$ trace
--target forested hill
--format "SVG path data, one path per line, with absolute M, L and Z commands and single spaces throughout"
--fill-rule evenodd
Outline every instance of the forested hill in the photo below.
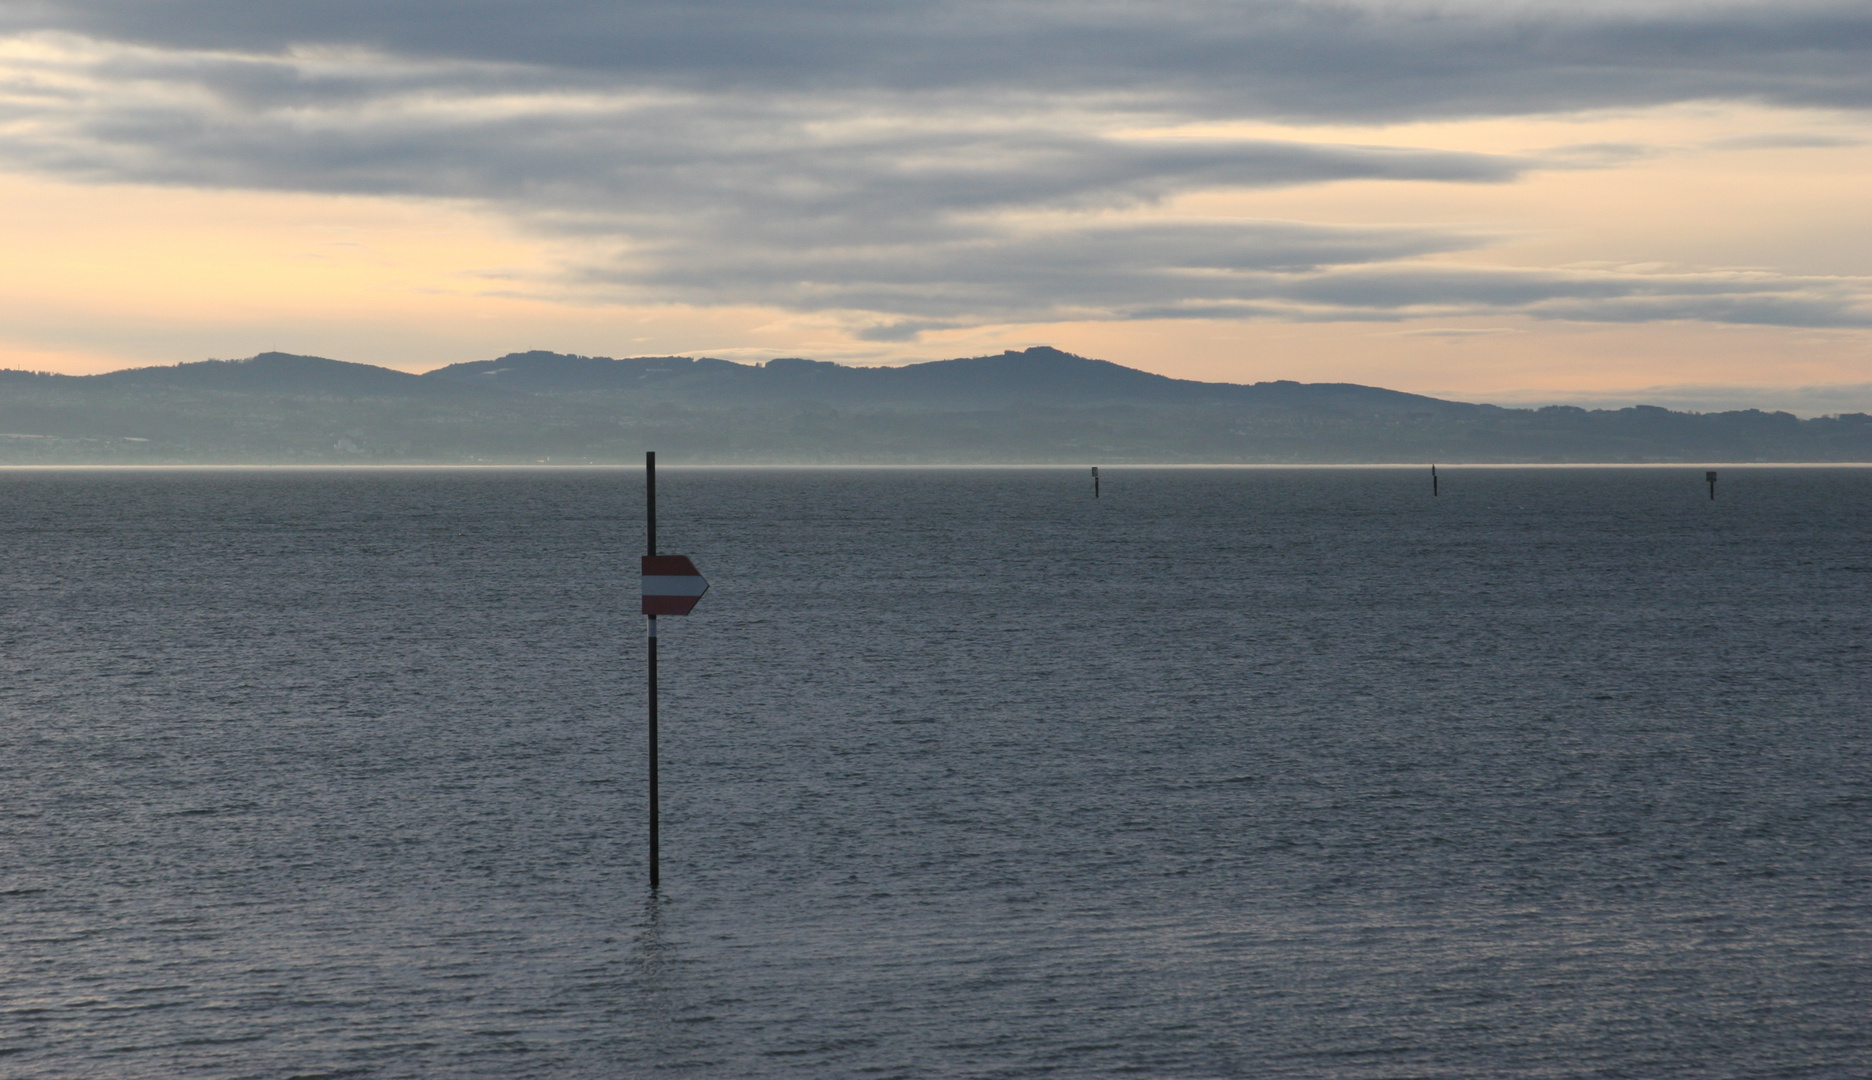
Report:
M 1479 407 L 1355 384 L 1278 381 L 1247 385 L 1179 380 L 1043 346 L 1024 351 L 890 367 L 852 367 L 800 358 L 779 358 L 755 365 L 683 357 L 603 358 L 540 352 L 515 353 L 495 360 L 458 364 L 429 372 L 421 378 L 539 394 L 610 393 L 721 403 L 817 402 L 829 405 L 888 405 L 919 408 L 1001 408 L 1013 405 L 1212 405 L 1330 408 L 1376 413 L 1469 411 Z
M 1180 380 L 1043 348 L 888 368 L 859 368 L 792 357 L 751 364 L 692 357 L 609 358 L 526 352 L 414 374 L 362 364 L 282 353 L 74 376 L 0 370 L 0 464 L 575 464 L 640 462 L 643 449 L 658 449 L 671 462 L 734 464 L 1552 462 L 1872 461 L 1872 417 L 1857 414 L 1808 420 L 1755 410 L 1698 415 L 1648 407 L 1591 411 L 1567 407 L 1504 409 L 1351 384 L 1280 381 L 1246 385 Z

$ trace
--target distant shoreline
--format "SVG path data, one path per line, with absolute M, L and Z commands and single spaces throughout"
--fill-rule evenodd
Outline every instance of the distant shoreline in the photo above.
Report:
M 0 464 L 0 472 L 590 472 L 622 472 L 642 470 L 642 463 L 588 464 L 319 464 Z M 1872 469 L 1872 462 L 1682 462 L 1648 463 L 1593 462 L 1565 463 L 1473 463 L 1437 461 L 1433 464 L 1446 473 L 1455 470 L 1564 470 L 1571 469 L 1650 470 Z M 775 463 L 758 464 L 670 463 L 659 458 L 659 470 L 710 471 L 1032 471 L 1081 472 L 1092 464 L 967 463 L 953 464 L 809 464 Z M 1097 465 L 1108 473 L 1135 470 L 1276 471 L 1383 470 L 1394 471 L 1427 470 L 1432 463 L 1103 463 Z

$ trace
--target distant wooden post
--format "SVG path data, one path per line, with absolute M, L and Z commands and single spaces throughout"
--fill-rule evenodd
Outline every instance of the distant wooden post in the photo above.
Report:
M 1094 484 L 1094 491 L 1095 499 L 1100 498 L 1100 488 L 1099 471 L 1097 467 L 1091 467 L 1091 473 Z
M 1439 495 L 1439 489 L 1437 471 L 1436 466 L 1433 464 L 1431 468 L 1433 488 L 1433 496 Z
M 1712 470 L 1706 472 L 1706 480 L 1709 486 L 1709 498 L 1713 501 L 1715 498 L 1715 493 L 1718 473 Z

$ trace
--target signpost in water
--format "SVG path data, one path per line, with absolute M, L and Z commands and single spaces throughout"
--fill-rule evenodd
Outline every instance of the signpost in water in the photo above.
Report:
M 707 583 L 687 556 L 656 554 L 656 528 L 655 452 L 646 452 L 646 553 L 641 562 L 642 586 L 642 611 L 648 622 L 648 693 L 649 887 L 656 889 L 660 882 L 658 742 L 658 645 L 657 618 L 661 615 L 682 616 L 690 613 L 707 590 Z

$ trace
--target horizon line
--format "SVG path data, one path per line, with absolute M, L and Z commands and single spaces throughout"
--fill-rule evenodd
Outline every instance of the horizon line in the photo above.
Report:
M 1727 461 L 1675 462 L 1474 463 L 1464 462 L 1231 463 L 1195 463 L 1037 464 L 942 463 L 930 464 L 813 464 L 777 463 L 755 464 L 669 463 L 659 459 L 658 468 L 695 471 L 801 471 L 1024 470 L 1069 471 L 1095 467 L 1107 470 L 1141 469 L 1242 470 L 1426 469 L 1435 466 L 1442 469 L 1661 469 L 1804 469 L 1827 468 L 1872 469 L 1872 461 L 1801 462 Z M 643 469 L 642 462 L 598 464 L 342 464 L 0 464 L 0 472 L 104 471 L 127 472 L 184 471 L 364 472 L 373 471 L 631 471 Z

